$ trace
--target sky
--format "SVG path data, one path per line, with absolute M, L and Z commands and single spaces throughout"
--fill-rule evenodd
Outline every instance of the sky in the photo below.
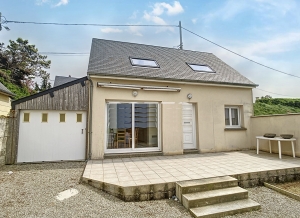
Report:
M 300 0 L 294 0 L 184 0 L 178 1 L 116 0 L 0 0 L 0 13 L 9 21 L 49 22 L 54 23 L 87 23 L 113 25 L 119 24 L 162 25 L 178 25 L 180 20 L 183 27 L 207 39 L 250 59 L 280 71 L 300 77 Z M 86 75 L 92 38 L 96 38 L 177 48 L 179 44 L 179 27 L 158 27 L 72 26 L 44 25 L 8 23 L 9 31 L 3 29 L 0 33 L 0 41 L 7 45 L 10 40 L 15 40 L 19 37 L 26 39 L 37 47 L 40 52 L 79 53 L 75 55 L 67 55 L 49 54 L 47 59 L 52 61 L 49 71 L 52 83 L 56 75 L 63 76 L 82 77 Z M 183 43 L 183 49 L 212 53 L 255 83 L 259 85 L 253 92 L 254 98 L 269 95 L 274 97 L 300 98 L 300 78 L 286 75 L 261 66 L 240 57 L 186 31 L 182 29 Z

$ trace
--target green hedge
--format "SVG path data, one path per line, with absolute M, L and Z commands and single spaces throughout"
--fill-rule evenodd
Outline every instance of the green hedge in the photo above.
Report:
M 279 98 L 262 98 L 257 100 L 256 99 L 256 103 L 264 103 L 270 105 L 281 105 L 291 107 L 300 108 L 300 99 L 295 99 Z
M 300 113 L 300 108 L 298 107 L 294 107 L 282 105 L 281 104 L 277 105 L 269 104 L 256 101 L 257 102 L 253 104 L 254 110 L 254 114 L 255 116 L 262 115 L 282 114 L 293 113 Z

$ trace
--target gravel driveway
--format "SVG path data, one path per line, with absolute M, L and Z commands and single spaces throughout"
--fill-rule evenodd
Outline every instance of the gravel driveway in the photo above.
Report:
M 85 217 L 120 217 L 124 218 L 129 217 L 191 217 L 187 210 L 177 202 L 170 200 L 163 200 L 143 202 L 124 202 L 112 196 L 94 188 L 84 184 L 79 184 L 79 179 L 83 171 L 85 164 L 84 162 L 66 162 L 62 163 L 52 163 L 0 166 L 0 217 Z M 234 217 L 300 217 L 300 204 L 298 201 L 288 198 L 264 187 L 248 189 L 250 197 L 262 205 L 262 210 L 235 216 Z M 61 202 L 54 197 L 59 193 L 70 188 L 76 188 L 80 193 Z M 10 171 L 14 172 L 11 174 L 7 173 Z

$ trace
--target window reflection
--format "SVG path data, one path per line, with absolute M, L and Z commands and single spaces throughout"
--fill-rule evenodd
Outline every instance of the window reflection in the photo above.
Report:
M 153 104 L 141 103 L 109 103 L 107 107 L 108 111 L 107 124 L 107 148 L 110 149 L 139 148 L 143 148 L 158 147 L 158 104 L 154 103 Z M 133 126 L 132 121 L 134 124 Z

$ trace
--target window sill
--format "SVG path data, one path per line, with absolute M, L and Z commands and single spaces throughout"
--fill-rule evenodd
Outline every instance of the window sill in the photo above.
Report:
M 232 128 L 226 128 L 223 130 L 228 131 L 243 131 L 247 130 L 247 128 L 241 127 L 236 127 Z

